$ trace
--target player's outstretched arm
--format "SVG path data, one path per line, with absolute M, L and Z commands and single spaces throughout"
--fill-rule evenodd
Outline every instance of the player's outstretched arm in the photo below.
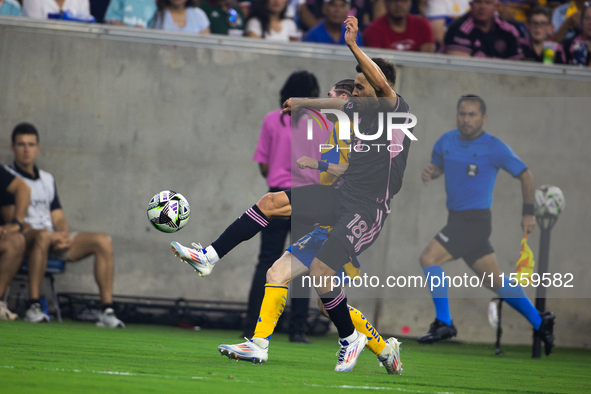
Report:
M 443 173 L 443 169 L 440 167 L 431 162 L 425 167 L 421 175 L 422 179 L 422 180 L 425 186 L 426 186 L 429 181 L 437 178 Z
M 326 167 L 325 171 L 330 174 L 337 177 L 343 174 L 348 167 L 349 163 L 334 164 L 332 163 L 323 163 Z M 303 156 L 297 160 L 298 168 L 303 169 L 308 169 L 306 168 L 318 170 L 320 167 L 320 163 L 315 159 L 305 156 Z
M 328 168 L 326 172 L 334 176 L 339 177 L 344 174 L 344 173 L 347 169 L 349 165 L 349 163 L 339 163 L 341 164 L 328 163 Z
M 522 190 L 524 210 L 521 224 L 524 236 L 529 233 L 532 232 L 535 227 L 536 222 L 533 213 L 534 194 L 535 192 L 533 175 L 529 169 L 527 169 L 518 176 L 522 186 Z
M 376 64 L 360 49 L 356 43 L 356 38 L 359 30 L 358 25 L 358 20 L 353 16 L 349 16 L 345 21 L 346 30 L 345 35 L 345 39 L 346 43 L 358 62 L 364 75 L 370 84 L 375 89 L 377 97 L 386 97 L 393 98 L 393 103 L 395 106 L 397 96 L 388 83 L 387 79 Z
M 297 102 L 293 102 L 291 97 L 283 103 L 283 108 L 281 114 L 286 114 L 290 115 L 295 112 L 303 108 L 309 108 L 321 110 L 322 109 L 336 109 L 340 110 L 343 106 L 344 103 L 342 99 L 338 98 L 297 98 Z

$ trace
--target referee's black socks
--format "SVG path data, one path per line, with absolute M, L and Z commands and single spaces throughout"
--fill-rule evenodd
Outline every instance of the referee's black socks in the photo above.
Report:
M 258 207 L 256 204 L 249 209 L 241 216 L 232 223 L 220 236 L 217 240 L 212 243 L 212 244 L 220 259 L 242 242 L 250 239 L 253 237 L 269 224 L 268 220 Z

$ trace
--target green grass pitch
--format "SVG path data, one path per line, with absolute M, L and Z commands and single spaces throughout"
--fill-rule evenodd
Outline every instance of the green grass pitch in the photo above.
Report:
M 221 393 L 355 393 L 360 392 L 445 393 L 578 393 L 591 392 L 591 351 L 559 348 L 550 356 L 535 360 L 531 358 L 531 348 L 526 346 L 505 346 L 502 356 L 495 356 L 493 345 L 457 343 L 451 342 L 432 345 L 420 345 L 410 339 L 402 339 L 403 374 L 399 376 L 388 375 L 379 366 L 376 358 L 367 348 L 362 354 L 354 371 L 349 373 L 334 373 L 337 347 L 335 335 L 313 339 L 312 345 L 290 344 L 285 335 L 274 335 L 269 362 L 263 365 L 231 361 L 217 353 L 217 344 L 241 342 L 236 331 L 193 331 L 174 327 L 130 325 L 125 329 L 111 330 L 96 327 L 92 324 L 66 321 L 62 323 L 34 324 L 18 322 L 0 322 L 0 392 L 5 393 Z

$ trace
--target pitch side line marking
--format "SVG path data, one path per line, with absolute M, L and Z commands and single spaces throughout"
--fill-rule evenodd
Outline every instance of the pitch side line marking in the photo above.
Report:
M 304 384 L 307 386 L 323 388 L 330 388 L 353 389 L 378 390 L 391 390 L 403 392 L 420 393 L 424 393 L 447 394 L 457 394 L 452 392 L 437 392 L 408 389 L 396 387 L 371 386 L 363 386 L 341 385 L 330 385 L 308 384 Z

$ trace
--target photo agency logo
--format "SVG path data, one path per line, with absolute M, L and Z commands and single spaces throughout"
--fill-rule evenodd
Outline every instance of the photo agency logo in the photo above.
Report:
M 313 140 L 314 130 L 313 121 L 317 123 L 321 131 L 329 129 L 324 115 L 330 114 L 335 116 L 338 121 L 338 139 L 345 141 L 355 140 L 355 143 L 350 146 L 339 146 L 339 144 L 334 145 L 325 143 L 319 145 L 320 152 L 336 148 L 337 151 L 342 150 L 353 150 L 357 152 L 368 152 L 373 149 L 379 151 L 384 148 L 393 153 L 401 152 L 403 149 L 402 141 L 406 135 L 412 141 L 419 140 L 409 131 L 418 124 L 416 116 L 410 113 L 392 112 L 384 113 L 380 111 L 377 115 L 378 120 L 377 131 L 373 134 L 364 134 L 359 130 L 360 116 L 358 112 L 354 112 L 352 121 L 346 113 L 340 110 L 330 109 L 322 109 L 319 111 L 308 108 L 305 109 L 311 112 L 302 113 L 311 117 L 307 121 L 307 140 Z M 388 144 L 380 143 L 369 143 L 380 139 L 385 131 Z M 351 132 L 351 123 L 353 126 L 353 135 Z

